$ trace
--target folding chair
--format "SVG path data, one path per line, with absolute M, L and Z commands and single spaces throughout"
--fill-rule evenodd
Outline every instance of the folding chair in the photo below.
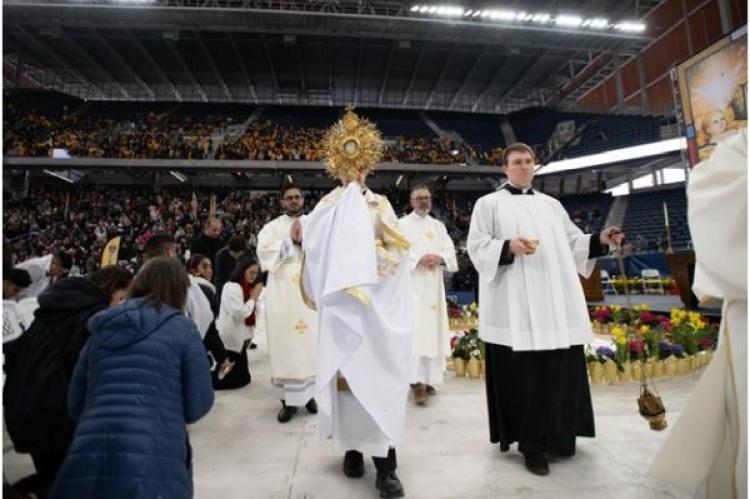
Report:
M 662 294 L 664 294 L 664 289 L 660 274 L 657 269 L 643 269 L 641 272 L 641 278 L 643 293 L 648 294 L 651 292 Z
M 601 270 L 601 280 L 603 292 L 611 292 L 616 295 L 618 295 L 617 289 L 614 285 L 610 276 L 606 270 Z

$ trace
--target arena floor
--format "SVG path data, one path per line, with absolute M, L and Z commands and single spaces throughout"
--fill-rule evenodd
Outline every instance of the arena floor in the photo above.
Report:
M 548 477 L 535 477 L 524 470 L 522 457 L 514 449 L 504 455 L 488 441 L 483 380 L 457 379 L 449 372 L 446 383 L 426 408 L 416 407 L 410 402 L 407 417 L 407 439 L 398 449 L 399 473 L 409 498 L 506 498 L 637 499 L 688 497 L 675 489 L 645 476 L 651 460 L 669 432 L 652 432 L 636 411 L 637 383 L 612 386 L 593 385 L 598 438 L 579 440 L 578 454 L 572 459 L 553 463 Z M 341 471 L 341 456 L 334 454 L 329 443 L 320 441 L 317 431 L 317 419 L 302 410 L 289 424 L 281 425 L 275 419 L 279 404 L 272 396 L 265 338 L 260 336 L 258 349 L 251 352 L 252 384 L 241 390 L 218 393 L 211 413 L 190 429 L 194 452 L 195 498 L 252 499 L 329 499 L 378 498 L 374 483 L 375 471 L 371 461 L 367 461 L 365 478 L 358 480 L 347 479 Z M 668 411 L 670 426 L 676 420 L 701 372 L 670 380 L 659 380 L 658 387 Z M 11 483 L 33 471 L 30 459 L 14 453 L 6 433 L 4 439 L 4 474 Z

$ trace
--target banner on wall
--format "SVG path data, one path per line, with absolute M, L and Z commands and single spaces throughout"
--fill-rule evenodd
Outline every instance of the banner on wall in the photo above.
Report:
M 715 148 L 717 144 L 736 133 L 746 133 L 747 125 L 747 30 L 744 28 L 721 39 L 681 64 L 677 68 L 677 75 L 686 129 L 690 164 L 694 166 L 708 158 Z

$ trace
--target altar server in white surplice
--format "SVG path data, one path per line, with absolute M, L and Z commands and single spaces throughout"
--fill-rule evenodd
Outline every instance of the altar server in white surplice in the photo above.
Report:
M 398 221 L 388 199 L 367 189 L 364 182 L 367 174 L 379 160 L 382 143 L 379 133 L 372 124 L 350 111 L 328 132 L 328 170 L 343 184 L 322 199 L 303 224 L 303 290 L 307 304 L 317 307 L 319 319 L 316 399 L 319 406 L 319 425 L 322 438 L 332 438 L 335 450 L 345 453 L 343 469 L 347 477 L 358 478 L 364 475 L 363 453 L 372 455 L 377 469 L 376 484 L 381 497 L 403 497 L 404 491 L 397 475 L 395 446 L 403 436 L 412 340 L 412 298 L 407 260 L 409 243 L 399 230 Z
M 530 473 L 548 475 L 548 454 L 568 457 L 574 455 L 576 436 L 594 437 L 594 419 L 583 347 L 593 339 L 583 290 L 578 275 L 589 276 L 595 264 L 592 258 L 605 254 L 609 243 L 621 243 L 624 237 L 616 226 L 595 235 L 584 234 L 570 219 L 560 202 L 532 188 L 535 160 L 533 149 L 524 144 L 515 144 L 504 150 L 503 161 L 508 183 L 502 188 L 479 199 L 474 206 L 467 243 L 468 253 L 479 274 L 479 334 L 486 344 L 486 383 L 491 442 L 500 444 L 501 451 L 507 451 L 511 443 L 516 442 Z
M 411 191 L 410 202 L 413 210 L 410 214 L 400 219 L 398 224 L 411 244 L 409 261 L 414 297 L 414 340 L 410 379 L 416 404 L 425 406 L 429 395 L 435 395 L 435 384 L 442 384 L 446 357 L 450 352 L 450 336 L 443 276 L 444 270 L 454 274 L 458 269 L 455 248 L 444 224 L 430 215 L 432 204 L 430 188 L 425 185 L 415 185 Z
M 304 219 L 304 198 L 300 188 L 288 186 L 281 192 L 281 202 L 284 214 L 265 225 L 258 235 L 257 255 L 263 271 L 269 272 L 265 296 L 265 316 L 273 386 L 283 405 L 276 418 L 279 422 L 286 423 L 294 416 L 298 407 L 305 406 L 309 413 L 317 414 L 317 406 L 314 398 L 315 386 L 315 370 L 317 339 L 317 315 L 303 303 L 299 288 L 302 258 L 301 235 L 301 223 Z
M 710 158 L 693 169 L 688 180 L 688 221 L 695 250 L 696 264 L 693 290 L 702 301 L 710 297 L 724 299 L 717 351 L 694 390 L 692 397 L 680 416 L 653 464 L 650 473 L 692 494 L 714 499 L 747 498 L 747 227 L 747 134 L 741 133 L 727 139 L 718 145 Z

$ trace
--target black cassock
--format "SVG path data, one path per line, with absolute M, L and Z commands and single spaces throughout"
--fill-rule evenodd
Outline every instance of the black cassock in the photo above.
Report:
M 547 452 L 556 455 L 569 456 L 575 453 L 576 437 L 595 437 L 595 429 L 593 411 L 583 345 L 577 345 L 564 349 L 537 351 L 515 351 L 509 346 L 486 343 L 486 388 L 491 442 L 500 443 L 502 451 L 507 451 L 511 443 L 518 442 L 519 451 L 525 453 Z M 589 256 L 594 257 L 606 254 L 609 249 L 601 244 L 599 237 L 590 237 Z M 499 262 L 500 266 L 513 264 L 514 258 L 506 241 Z M 505 188 L 515 195 L 522 194 L 521 190 L 506 184 Z M 530 189 L 523 194 L 533 194 Z
M 510 347 L 486 343 L 486 388 L 491 442 L 500 444 L 503 451 L 508 450 L 511 443 L 519 441 L 519 451 L 525 453 L 547 452 L 567 456 L 574 454 L 576 436 L 595 437 L 594 419 L 583 346 L 547 351 L 524 351 L 514 352 Z

